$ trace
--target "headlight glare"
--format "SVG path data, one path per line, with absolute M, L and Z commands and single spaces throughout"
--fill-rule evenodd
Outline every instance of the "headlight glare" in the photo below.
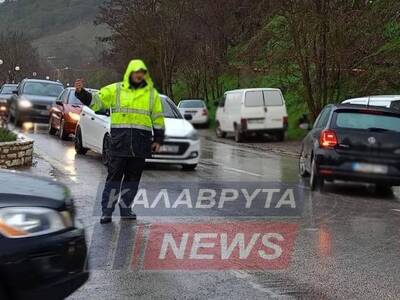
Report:
M 0 209 L 0 233 L 9 238 L 22 238 L 43 235 L 52 233 L 66 229 L 72 226 L 72 218 L 68 212 L 59 212 L 48 208 L 32 207 L 9 207 Z
M 29 100 L 23 99 L 19 101 L 19 106 L 22 108 L 28 108 L 32 107 L 32 104 Z
M 80 115 L 76 113 L 72 112 L 69 112 L 68 114 L 71 119 L 75 121 L 79 121 L 80 119 Z

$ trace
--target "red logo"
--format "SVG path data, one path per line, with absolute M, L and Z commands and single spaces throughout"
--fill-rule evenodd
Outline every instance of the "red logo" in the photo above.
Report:
M 143 242 L 143 229 L 138 229 L 136 237 L 132 264 L 133 268 L 138 267 L 141 250 L 144 246 L 143 270 L 150 270 L 240 270 L 276 270 L 288 268 L 296 235 L 298 231 L 298 224 L 263 222 L 228 222 L 230 223 L 202 224 L 154 224 L 150 226 L 147 244 Z

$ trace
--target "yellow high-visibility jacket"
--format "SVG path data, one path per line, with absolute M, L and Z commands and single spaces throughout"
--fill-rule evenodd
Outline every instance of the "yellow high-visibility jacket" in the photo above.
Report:
M 162 103 L 159 94 L 155 88 L 147 68 L 143 61 L 139 60 L 133 60 L 129 63 L 122 82 L 111 84 L 101 89 L 98 93 L 91 95 L 85 90 L 75 95 L 85 104 L 89 106 L 95 111 L 110 110 L 111 124 L 111 155 L 122 156 L 149 157 L 151 154 L 151 145 L 153 135 L 155 141 L 160 143 L 163 140 L 165 127 L 163 109 Z M 146 73 L 144 85 L 136 89 L 131 86 L 130 79 L 131 73 L 144 69 Z

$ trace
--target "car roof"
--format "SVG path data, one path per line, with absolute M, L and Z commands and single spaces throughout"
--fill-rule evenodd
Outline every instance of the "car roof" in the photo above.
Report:
M 355 98 L 349 99 L 342 102 L 343 103 L 358 102 L 362 102 L 375 101 L 377 102 L 382 101 L 384 102 L 389 101 L 396 101 L 400 100 L 400 95 L 373 95 L 375 96 L 370 96 Z
M 46 83 L 50 83 L 57 84 L 62 86 L 64 85 L 60 82 L 47 80 L 35 79 L 24 79 L 23 82 L 31 82 Z
M 7 86 L 11 86 L 15 87 L 19 85 L 17 84 L 11 84 L 5 83 L 7 84 L 3 84 L 1 87 Z
M 189 102 L 194 101 L 199 102 L 197 101 L 206 102 L 204 100 L 200 99 L 183 99 L 179 102 Z
M 100 90 L 96 89 L 90 88 L 86 88 L 84 89 L 90 92 L 96 92 Z M 75 87 L 67 87 L 66 90 L 75 90 Z
M 225 93 L 235 93 L 240 92 L 257 91 L 262 91 L 266 90 L 271 91 L 281 91 L 280 89 L 276 88 L 248 88 L 246 89 L 237 89 L 228 91 Z
M 395 109 L 391 109 L 386 107 L 380 106 L 375 106 L 359 104 L 341 103 L 343 104 L 330 105 L 334 107 L 334 110 L 339 110 L 343 109 L 348 110 L 362 110 L 369 111 L 367 110 L 374 111 L 378 111 L 390 113 L 400 114 L 400 111 Z

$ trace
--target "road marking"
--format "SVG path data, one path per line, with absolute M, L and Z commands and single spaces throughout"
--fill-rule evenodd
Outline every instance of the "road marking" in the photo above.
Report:
M 265 177 L 261 174 L 259 174 L 243 170 L 235 168 L 230 167 L 226 167 L 224 164 L 213 161 L 214 164 L 219 166 L 226 170 L 235 172 L 244 174 L 249 175 L 256 177 Z
M 236 277 L 236 278 L 244 280 L 246 279 L 249 281 L 248 282 L 252 288 L 268 295 L 269 298 L 282 298 L 282 296 L 278 294 L 276 294 L 273 290 L 269 289 L 254 281 L 251 279 L 254 279 L 254 276 L 244 271 L 230 271 L 230 273 Z
M 399 213 L 400 213 L 400 209 L 393 209 L 391 210 Z

